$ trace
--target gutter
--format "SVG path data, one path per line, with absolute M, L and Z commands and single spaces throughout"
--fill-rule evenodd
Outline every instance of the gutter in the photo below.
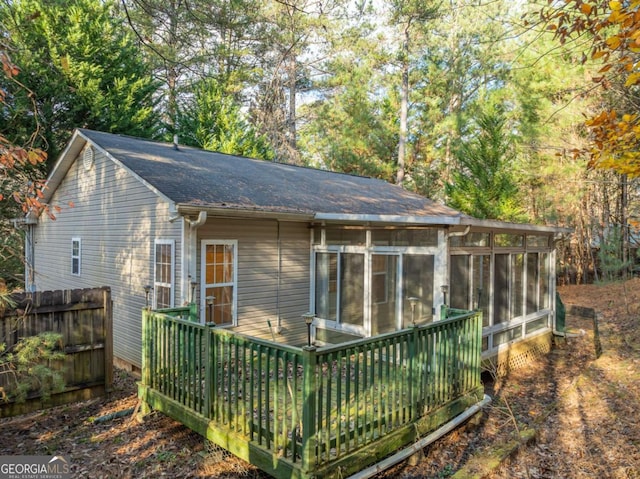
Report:
M 240 219 L 249 218 L 276 219 L 286 221 L 312 221 L 314 217 L 313 213 L 297 212 L 283 212 L 272 210 L 268 210 L 230 207 L 219 207 L 201 206 L 178 204 L 174 210 L 181 215 L 188 215 L 199 214 L 203 212 L 207 213 L 211 217 L 215 217 L 236 218 Z
M 366 479 L 372 477 L 417 453 L 427 446 L 459 426 L 474 415 L 491 402 L 491 398 L 485 394 L 483 399 L 466 410 L 439 428 L 435 431 L 395 454 L 353 475 L 348 477 L 348 479 Z
M 192 220 L 189 218 L 185 217 L 186 222 L 189 224 L 191 229 L 194 230 L 205 224 L 205 223 L 207 219 L 207 212 L 203 210 L 198 212 L 198 217 L 196 220 Z
M 316 213 L 313 218 L 318 221 L 364 222 L 377 223 L 398 223 L 414 225 L 461 225 L 461 216 L 429 216 L 413 215 L 409 216 L 395 215 L 352 214 L 328 213 Z

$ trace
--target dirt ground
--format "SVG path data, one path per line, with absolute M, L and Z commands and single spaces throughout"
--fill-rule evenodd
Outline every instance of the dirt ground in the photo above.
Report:
M 560 287 L 564 303 L 596 308 L 598 314 L 598 329 L 603 353 L 596 358 L 593 321 L 579 318 L 568 318 L 568 327 L 577 335 L 558 342 L 550 354 L 495 381 L 487 374 L 486 391 L 493 399 L 477 423 L 465 425 L 424 449 L 424 457 L 415 467 L 404 462 L 381 474 L 378 478 L 445 478 L 471 471 L 470 464 L 494 454 L 499 446 L 515 438 L 522 430 L 536 430 L 535 440 L 524 445 L 485 477 L 489 479 L 537 478 L 640 478 L 640 278 L 623 283 Z M 116 371 L 114 391 L 108 397 L 74 404 L 14 418 L 0 420 L 0 455 L 63 455 L 71 464 L 75 478 L 212 478 L 219 479 L 243 477 L 265 479 L 269 477 L 252 466 L 205 443 L 201 437 L 161 414 L 153 413 L 142 424 L 127 416 L 104 421 L 98 418 L 135 407 L 137 402 L 134 378 L 121 371 Z

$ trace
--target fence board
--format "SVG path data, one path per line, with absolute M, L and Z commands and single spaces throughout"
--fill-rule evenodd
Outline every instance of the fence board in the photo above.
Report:
M 0 312 L 0 343 L 4 343 L 9 351 L 19 342 L 20 338 L 37 335 L 44 332 L 55 332 L 62 336 L 61 347 L 66 359 L 50 366 L 62 368 L 66 387 L 64 392 L 52 396 L 46 404 L 42 402 L 35 392 L 30 393 L 26 404 L 0 403 L 0 418 L 23 413 L 43 407 L 62 404 L 99 395 L 110 389 L 113 381 L 112 310 L 110 287 L 101 288 L 48 291 L 29 293 L 19 293 L 11 296 L 16 306 Z M 0 386 L 9 389 L 13 386 L 7 381 L 7 375 L 0 374 Z

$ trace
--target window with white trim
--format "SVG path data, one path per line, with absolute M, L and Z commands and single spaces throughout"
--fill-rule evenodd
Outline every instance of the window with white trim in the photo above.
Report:
M 156 239 L 154 243 L 154 284 L 153 305 L 154 309 L 170 308 L 174 307 L 174 273 L 175 265 L 174 261 L 175 255 L 175 244 L 174 240 Z
M 72 238 L 71 243 L 71 274 L 76 276 L 80 276 L 81 272 L 81 238 Z
M 339 226 L 314 229 L 313 261 L 314 281 L 314 312 L 317 319 L 316 326 L 341 329 L 351 333 L 366 335 L 377 335 L 408 327 L 413 323 L 424 324 L 432 321 L 434 316 L 435 257 L 439 254 L 437 229 L 398 230 L 376 229 L 368 230 L 346 227 L 342 230 Z
M 214 323 L 221 326 L 228 326 L 236 324 L 237 262 L 237 240 L 204 240 L 202 244 L 202 283 L 201 306 L 204 310 L 203 315 L 205 322 Z

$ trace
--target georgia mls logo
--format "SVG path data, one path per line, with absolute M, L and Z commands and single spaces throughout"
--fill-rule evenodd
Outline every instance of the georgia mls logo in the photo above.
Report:
M 0 479 L 68 479 L 71 477 L 70 466 L 64 456 L 0 456 Z

